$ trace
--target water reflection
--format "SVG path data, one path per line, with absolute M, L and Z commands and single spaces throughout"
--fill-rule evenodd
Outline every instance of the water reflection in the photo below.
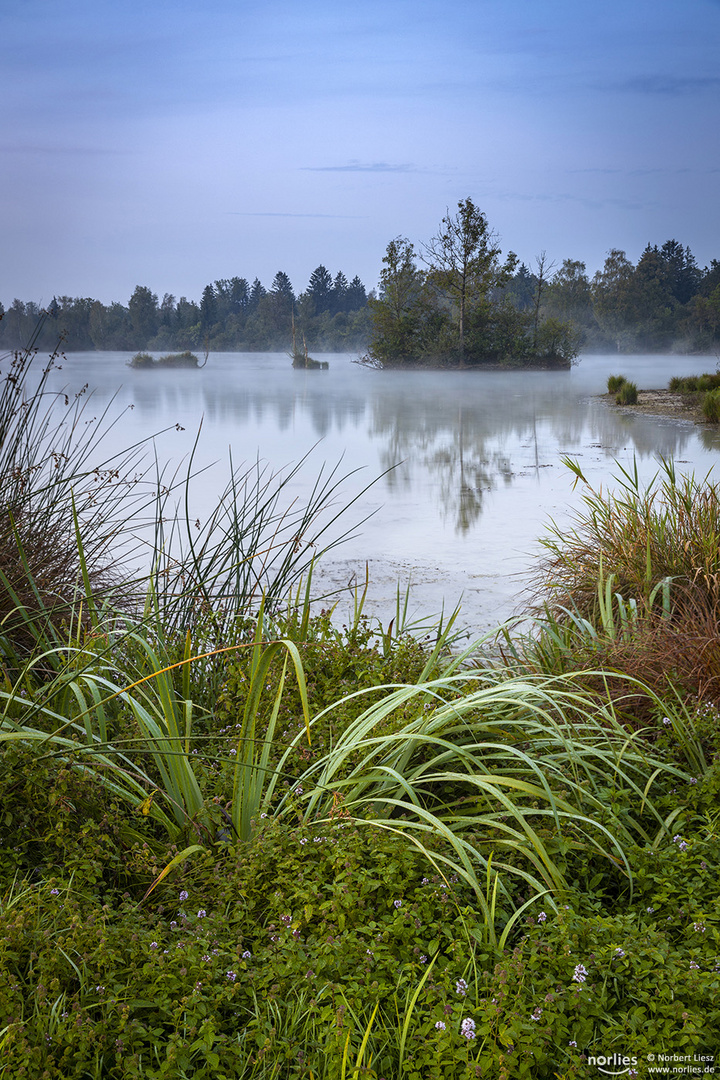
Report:
M 591 357 L 569 373 L 373 372 L 357 367 L 348 355 L 331 356 L 328 372 L 293 371 L 285 354 L 214 354 L 203 371 L 128 371 L 125 353 L 71 354 L 55 380 L 72 387 L 89 381 L 101 403 L 122 385 L 116 404 L 134 406 L 112 437 L 127 443 L 175 423 L 186 428 L 184 444 L 177 436 L 167 452 L 176 458 L 187 452 L 202 417 L 201 464 L 223 457 L 231 446 L 235 462 L 260 455 L 276 468 L 299 459 L 320 439 L 314 462 L 334 464 L 344 452 L 348 467 L 365 466 L 369 478 L 388 471 L 363 508 L 378 511 L 341 562 L 343 575 L 350 564 L 372 559 L 381 578 L 394 581 L 398 573 L 415 578 L 435 608 L 443 598 L 453 601 L 464 589 L 476 622 L 487 623 L 510 612 L 518 586 L 512 575 L 527 567 L 544 518 L 565 514 L 579 500 L 561 466 L 562 455 L 577 457 L 591 481 L 606 485 L 615 459 L 628 463 L 635 454 L 645 477 L 654 472 L 656 456 L 683 460 L 688 468 L 704 474 L 716 460 L 720 439 L 718 431 L 668 419 L 626 413 L 607 407 L 595 397 L 604 392 L 607 376 L 620 370 L 644 388 L 665 386 L 672 375 L 714 370 L 715 357 Z M 221 471 L 215 484 L 205 479 L 199 497 L 207 509 L 225 481 Z M 316 474 L 311 467 L 294 484 L 293 495 L 305 498 Z

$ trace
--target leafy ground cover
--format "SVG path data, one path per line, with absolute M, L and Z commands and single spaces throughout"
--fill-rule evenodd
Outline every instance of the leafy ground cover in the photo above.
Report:
M 650 1054 L 712 1055 L 720 1043 L 720 902 L 715 885 L 720 867 L 717 641 L 718 505 L 712 482 L 678 478 L 669 462 L 646 491 L 626 472 L 613 496 L 590 492 L 575 531 L 550 533 L 538 584 L 543 603 L 532 633 L 514 633 L 456 652 L 453 621 L 420 634 L 398 618 L 385 629 L 364 616 L 361 595 L 347 627 L 312 607 L 312 560 L 302 563 L 302 541 L 317 536 L 317 512 L 334 481 L 292 523 L 280 505 L 283 487 L 255 473 L 233 489 L 211 532 L 184 549 L 167 545 L 174 528 L 158 524 L 155 571 L 144 579 L 108 573 L 92 544 L 82 464 L 67 465 L 53 499 L 52 425 L 46 440 L 33 440 L 34 411 L 6 409 L 1 466 L 16 482 L 4 506 L 0 574 L 4 616 L 0 638 L 0 1077 L 50 1080 L 147 1078 L 371 1078 L 389 1080 L 591 1077 L 598 1057 L 629 1056 L 628 1075 L 649 1076 Z M 62 570 L 40 581 L 32 511 L 65 545 Z M 108 520 L 122 542 L 121 499 Z

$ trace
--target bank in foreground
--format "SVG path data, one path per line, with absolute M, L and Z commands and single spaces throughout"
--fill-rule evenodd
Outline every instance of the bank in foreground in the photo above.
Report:
M 720 1040 L 716 815 L 720 638 L 717 633 L 720 491 L 711 483 L 678 478 L 670 465 L 647 492 L 625 474 L 614 497 L 590 491 L 574 531 L 548 535 L 539 581 L 545 603 L 529 636 L 507 632 L 460 654 L 452 650 L 453 623 L 415 634 L 399 619 L 384 628 L 363 617 L 361 596 L 345 629 L 310 611 L 311 584 L 290 592 L 299 525 L 295 522 L 268 578 L 266 538 L 287 515 L 259 518 L 268 491 L 245 488 L 245 517 L 220 531 L 230 542 L 160 565 L 143 586 L 105 576 L 80 506 L 62 497 L 42 518 L 75 539 L 76 563 L 42 579 L 43 547 L 33 548 L 32 506 L 46 486 L 19 485 L 25 511 L 3 535 L 3 587 L 0 895 L 2 1078 L 333 1078 L 584 1077 L 592 1060 L 628 1057 L 637 1076 L 647 1075 L 652 1055 L 687 1053 L 711 1057 Z M 18 448 L 39 445 L 18 427 L 3 443 L 5 468 Z M 18 543 L 38 561 L 17 559 Z

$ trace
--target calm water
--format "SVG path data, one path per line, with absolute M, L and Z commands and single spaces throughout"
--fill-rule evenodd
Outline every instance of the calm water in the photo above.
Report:
M 286 354 L 213 354 L 202 371 L 132 371 L 125 366 L 129 353 L 70 353 L 54 380 L 72 390 L 88 382 L 95 395 L 94 413 L 116 393 L 112 414 L 132 404 L 112 433 L 110 443 L 118 449 L 170 425 L 182 425 L 157 439 L 159 459 L 178 463 L 190 450 L 202 419 L 197 465 L 216 463 L 194 487 L 192 518 L 207 516 L 228 475 L 228 449 L 236 464 L 262 458 L 275 470 L 290 466 L 310 451 L 310 458 L 292 484 L 292 495 L 305 500 L 321 466 L 342 462 L 341 471 L 359 470 L 342 485 L 348 502 L 374 478 L 381 477 L 349 512 L 346 526 L 372 513 L 355 537 L 325 557 L 323 584 L 344 587 L 369 564 L 371 610 L 387 618 L 394 608 L 397 583 L 412 584 L 412 611 L 427 616 L 462 599 L 463 619 L 476 633 L 493 626 L 516 611 L 547 520 L 568 522 L 581 497 L 561 459 L 564 454 L 577 459 L 593 485 L 610 485 L 615 460 L 628 467 L 635 457 L 642 475 L 649 478 L 657 467 L 657 455 L 674 458 L 680 470 L 704 474 L 719 461 L 720 433 L 683 422 L 621 413 L 593 398 L 604 392 L 608 374 L 623 373 L 643 388 L 665 387 L 671 375 L 716 370 L 717 357 L 589 356 L 568 373 L 374 372 L 353 364 L 351 355 L 331 354 L 329 372 L 294 371 Z

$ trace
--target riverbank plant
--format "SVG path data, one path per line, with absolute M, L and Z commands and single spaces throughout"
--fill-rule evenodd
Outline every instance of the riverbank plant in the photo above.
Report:
M 283 510 L 284 483 L 256 469 L 234 474 L 220 508 L 199 533 L 156 519 L 148 573 L 108 571 L 77 492 L 84 473 L 65 465 L 54 493 L 51 450 L 54 415 L 65 399 L 52 399 L 45 443 L 34 444 L 22 427 L 7 427 L 29 468 L 26 514 L 45 505 L 73 542 L 59 609 L 27 557 L 6 589 L 6 634 L 0 641 L 0 1079 L 51 1080 L 197 1078 L 441 1080 L 585 1077 L 590 1055 L 633 1054 L 643 1076 L 651 1053 L 712 1053 L 720 1037 L 720 911 L 714 886 L 720 863 L 717 829 L 718 743 L 717 682 L 684 683 L 680 641 L 694 642 L 696 668 L 709 672 L 716 662 L 717 493 L 711 482 L 678 477 L 668 462 L 649 486 L 622 470 L 612 496 L 589 489 L 573 530 L 551 531 L 539 580 L 546 609 L 535 629 L 458 649 L 453 618 L 420 637 L 398 616 L 389 627 L 365 617 L 361 592 L 344 628 L 330 608 L 313 605 L 312 569 L 339 476 L 321 477 L 306 508 Z M 619 655 L 649 655 L 662 642 L 655 680 L 618 662 Z M 123 540 L 122 502 L 108 483 L 111 535 Z M 170 494 L 149 502 L 139 483 L 129 491 L 149 508 L 173 505 Z M 706 649 L 691 636 L 702 623 Z

